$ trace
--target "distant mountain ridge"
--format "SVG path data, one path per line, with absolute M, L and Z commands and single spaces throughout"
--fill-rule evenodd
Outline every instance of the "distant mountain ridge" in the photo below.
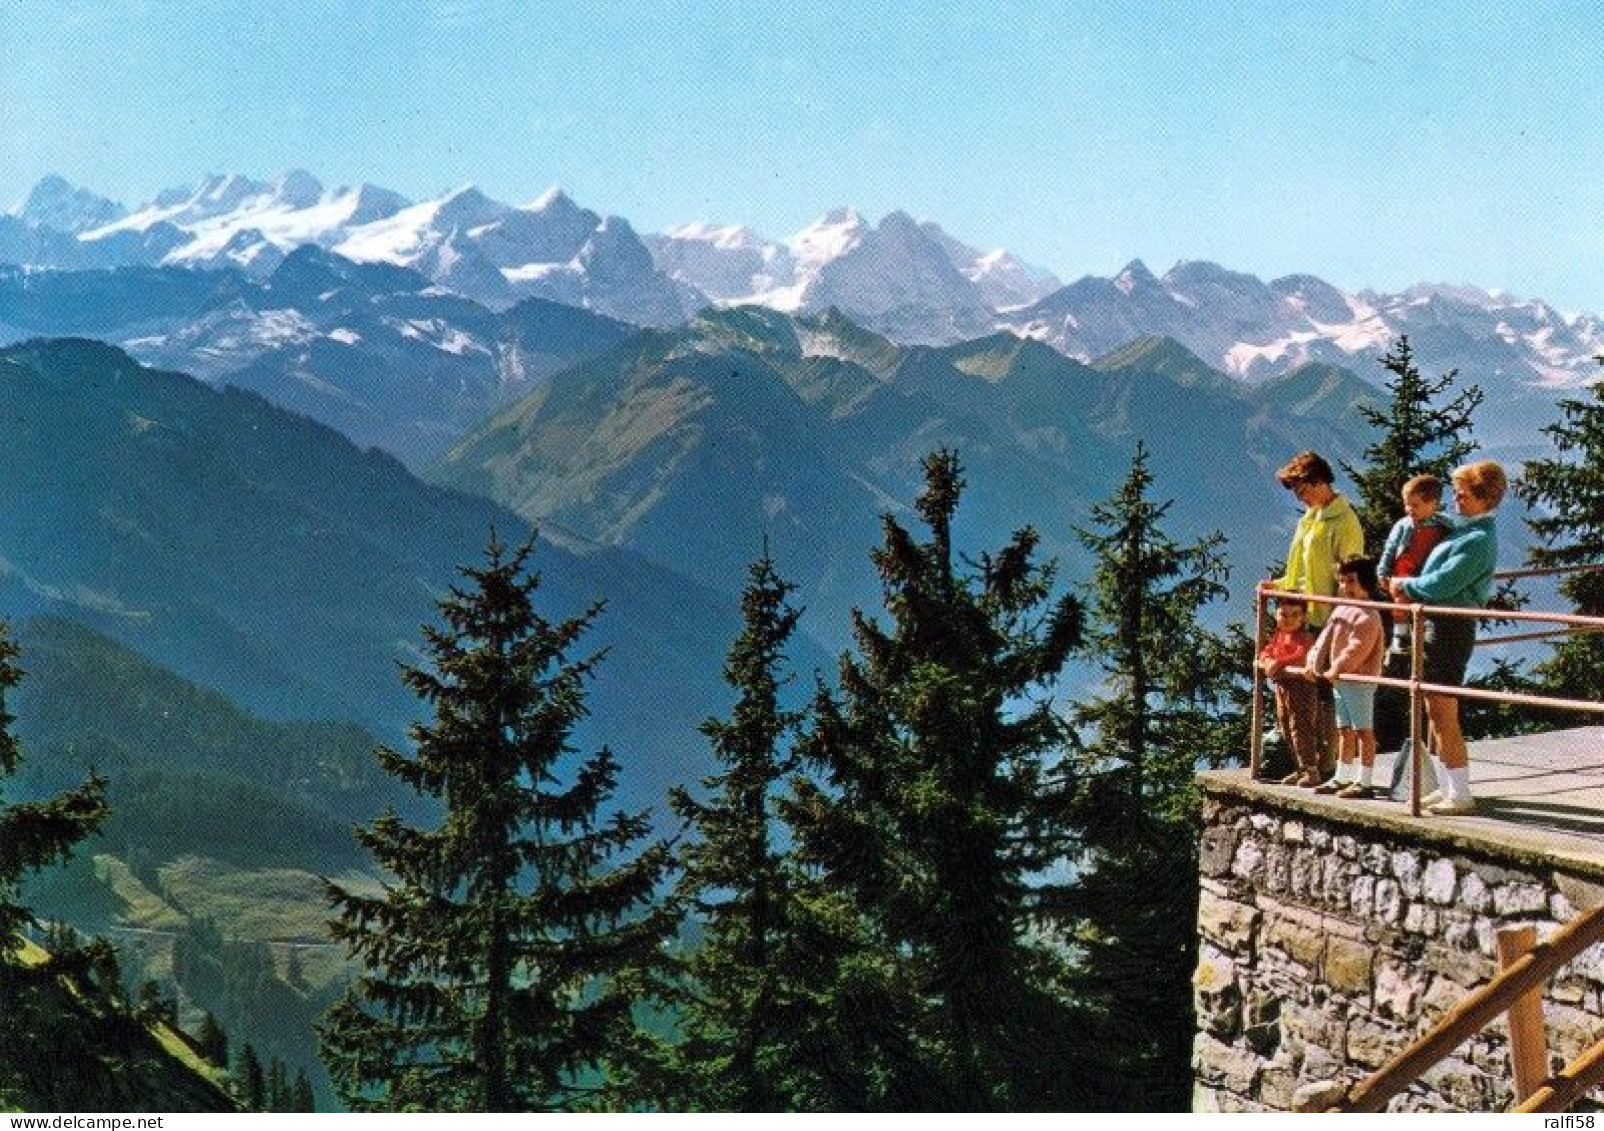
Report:
M 477 562 L 491 528 L 512 543 L 527 535 L 525 522 L 491 503 L 422 484 L 389 455 L 361 451 L 334 432 L 237 390 L 215 391 L 189 377 L 143 368 L 118 350 L 88 341 L 52 341 L 0 349 L 0 409 L 8 423 L 0 454 L 0 616 L 48 615 L 78 621 L 264 718 L 356 722 L 392 743 L 424 709 L 399 680 L 395 663 L 415 658 L 420 629 L 461 566 Z M 656 804 L 668 784 L 695 778 L 709 758 L 696 724 L 725 704 L 719 666 L 738 619 L 736 599 L 628 552 L 594 545 L 550 527 L 534 558 L 548 615 L 570 615 L 605 597 L 609 605 L 588 646 L 613 648 L 596 681 L 586 739 L 611 742 L 624 768 L 624 790 L 632 803 Z M 741 575 L 710 580 L 737 588 Z
M 530 296 L 593 311 L 640 327 L 681 324 L 704 306 L 756 304 L 812 315 L 834 308 L 901 343 L 947 345 L 1002 329 L 1046 342 L 1073 359 L 1091 361 L 1146 335 L 1174 338 L 1214 369 L 1253 382 L 1315 362 L 1346 366 L 1378 382 L 1374 359 L 1400 334 L 1408 334 L 1423 370 L 1457 369 L 1509 405 L 1487 438 L 1492 446 L 1515 442 L 1552 418 L 1556 392 L 1591 382 L 1604 344 L 1604 320 L 1596 314 L 1564 315 L 1546 303 L 1468 286 L 1419 285 L 1396 294 L 1343 291 L 1308 273 L 1267 281 L 1211 263 L 1185 260 L 1158 277 L 1137 259 L 1111 278 L 1087 276 L 1066 285 L 1008 251 L 979 252 L 934 224 L 893 211 L 876 226 L 848 207 L 835 210 L 781 242 L 739 226 L 697 222 L 641 237 L 626 220 L 585 209 L 556 188 L 521 208 L 493 200 L 469 185 L 417 204 L 372 184 L 329 188 L 301 170 L 268 182 L 235 175 L 216 176 L 129 209 L 51 175 L 20 206 L 0 218 L 0 262 L 57 270 L 158 265 L 232 267 L 251 278 L 265 278 L 296 248 L 309 243 L 359 262 L 404 265 L 428 280 L 498 311 Z
M 1416 286 L 1399 295 L 1346 294 L 1311 276 L 1293 276 L 1268 282 L 1203 261 L 1180 263 L 1160 278 L 1136 260 L 1111 279 L 1088 277 L 1000 320 L 1008 330 L 1047 342 L 1067 355 L 1088 360 L 1120 347 L 1139 334 L 1173 337 L 1217 369 L 1247 381 L 1261 380 L 1313 363 L 1344 366 L 1378 382 L 1384 375 L 1376 361 L 1398 337 L 1408 335 L 1418 365 L 1430 375 L 1457 369 L 1463 383 L 1479 383 L 1500 404 L 1501 412 L 1479 422 L 1478 434 L 1485 445 L 1533 443 L 1537 428 L 1553 419 L 1555 395 L 1597 379 L 1596 355 L 1604 351 L 1604 320 L 1594 316 L 1566 317 L 1541 301 L 1512 299 L 1468 287 Z
M 196 186 L 172 189 L 131 210 L 53 177 L 44 179 L 19 208 L 0 218 L 0 262 L 71 270 L 131 266 L 233 267 L 260 278 L 273 270 L 295 249 L 309 243 L 357 261 L 389 263 L 417 269 L 429 279 L 499 310 L 529 297 L 544 298 L 645 325 L 677 322 L 705 303 L 705 297 L 661 274 L 626 220 L 584 210 L 556 189 L 521 209 L 492 200 L 469 185 L 417 204 L 390 190 L 367 184 L 329 188 L 301 169 L 264 183 L 241 175 L 216 175 Z
M 532 298 L 499 312 L 437 287 L 411 268 L 352 261 L 307 244 L 286 255 L 268 275 L 258 280 L 233 267 L 205 271 L 170 267 L 135 267 L 72 273 L 0 269 L 0 341 L 43 335 L 91 336 L 119 345 L 147 364 L 254 391 L 285 407 L 335 427 L 360 444 L 378 446 L 412 464 L 431 460 L 469 426 L 556 371 L 623 341 L 635 328 L 590 311 Z
M 887 319 L 905 318 L 905 341 L 949 341 L 990 331 L 995 311 L 1024 306 L 1051 293 L 1060 285 L 1050 272 L 1027 264 L 1003 249 L 984 253 L 959 241 L 931 221 L 917 222 L 901 211 L 889 214 L 876 227 L 851 208 L 838 208 L 782 242 L 769 241 L 746 228 L 687 223 L 646 239 L 661 268 L 722 305 L 763 305 L 789 312 L 818 313 L 835 306 L 898 338 Z
M 850 607 L 874 608 L 878 590 L 865 550 L 878 541 L 881 514 L 902 511 L 917 492 L 920 458 L 937 446 L 955 447 L 964 460 L 973 495 L 963 517 L 965 545 L 992 545 L 1029 523 L 1071 572 L 1085 563 L 1072 529 L 1117 483 L 1138 440 L 1148 441 L 1161 495 L 1175 498 L 1174 520 L 1189 535 L 1224 529 L 1240 563 L 1268 562 L 1284 548 L 1286 504 L 1270 473 L 1292 452 L 1313 443 L 1337 458 L 1356 458 L 1366 436 L 1352 405 L 1376 399 L 1373 387 L 1341 370 L 1302 371 L 1248 388 L 1217 372 L 1172 339 L 1146 339 L 1089 368 L 1036 341 L 1001 333 L 950 347 L 899 346 L 837 313 L 788 315 L 758 306 L 707 312 L 685 328 L 650 331 L 559 374 L 467 435 L 427 475 L 445 485 L 491 498 L 533 522 L 549 521 L 664 564 L 692 561 L 711 576 L 729 576 L 763 537 L 801 591 L 809 631 L 828 643 L 843 643 Z

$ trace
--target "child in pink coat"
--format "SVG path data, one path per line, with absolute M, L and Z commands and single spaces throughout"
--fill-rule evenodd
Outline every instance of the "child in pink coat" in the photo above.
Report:
M 1383 621 L 1377 610 L 1346 605 L 1337 607 L 1311 649 L 1307 664 L 1311 674 L 1334 682 L 1339 740 L 1338 766 L 1333 777 L 1315 788 L 1317 793 L 1333 793 L 1346 799 L 1367 798 L 1376 795 L 1373 780 L 1376 746 L 1374 727 L 1375 684 L 1352 682 L 1341 677 L 1352 675 L 1379 676 L 1383 667 L 1386 645 Z M 1371 601 L 1381 601 L 1374 559 L 1360 557 L 1345 560 L 1338 566 L 1339 597 Z

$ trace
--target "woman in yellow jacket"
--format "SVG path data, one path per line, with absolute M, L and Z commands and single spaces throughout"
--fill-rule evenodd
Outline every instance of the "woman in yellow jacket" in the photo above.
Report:
M 1293 457 L 1277 474 L 1278 481 L 1305 507 L 1289 546 L 1283 576 L 1261 583 L 1261 587 L 1314 595 L 1336 596 L 1338 589 L 1338 563 L 1364 554 L 1364 535 L 1357 514 L 1346 498 L 1334 490 L 1334 474 L 1328 462 L 1314 451 L 1304 451 Z M 1318 699 L 1316 741 L 1323 769 L 1334 764 L 1337 732 L 1330 686 L 1322 689 Z M 1311 602 L 1307 607 L 1307 624 L 1317 632 L 1331 616 L 1334 606 Z
M 1268 583 L 1273 588 L 1315 595 L 1336 596 L 1338 563 L 1364 554 L 1364 535 L 1358 516 L 1347 499 L 1333 489 L 1334 475 L 1328 462 L 1312 450 L 1295 455 L 1277 474 L 1277 478 L 1305 508 L 1289 546 L 1284 575 Z M 1332 605 L 1310 604 L 1307 619 L 1312 628 L 1322 626 L 1331 614 Z

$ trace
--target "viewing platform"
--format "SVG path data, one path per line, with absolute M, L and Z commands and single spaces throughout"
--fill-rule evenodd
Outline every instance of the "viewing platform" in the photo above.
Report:
M 1529 927 L 1545 941 L 1604 904 L 1604 726 L 1590 725 L 1543 734 L 1471 743 L 1471 779 L 1478 810 L 1468 817 L 1412 816 L 1407 802 L 1341 799 L 1302 788 L 1253 781 L 1246 769 L 1199 774 L 1205 805 L 1200 845 L 1199 963 L 1194 977 L 1198 1030 L 1194 1048 L 1195 1110 L 1290 1110 L 1307 1105 L 1309 1092 L 1336 1083 L 1356 1087 L 1457 1011 L 1500 972 L 1502 937 Z M 1388 1110 L 1502 1111 L 1518 1104 L 1505 1019 L 1501 1013 L 1388 1100 Z M 1588 945 L 1544 981 L 1537 1029 L 1545 1034 L 1543 1076 L 1592 1049 L 1604 1033 L 1604 946 Z M 1388 782 L 1391 760 L 1382 758 L 1375 779 Z
M 1604 725 L 1469 743 L 1472 790 L 1478 804 L 1475 815 L 1451 817 L 1411 816 L 1408 804 L 1386 800 L 1347 801 L 1301 788 L 1252 781 L 1247 770 L 1213 772 L 1199 776 L 1205 790 L 1216 795 L 1261 798 L 1271 804 L 1437 840 L 1442 839 L 1470 846 L 1479 844 L 1501 854 L 1530 853 L 1534 859 L 1558 862 L 1604 875 Z M 1377 760 L 1376 781 L 1384 785 L 1391 779 L 1392 756 L 1380 755 Z

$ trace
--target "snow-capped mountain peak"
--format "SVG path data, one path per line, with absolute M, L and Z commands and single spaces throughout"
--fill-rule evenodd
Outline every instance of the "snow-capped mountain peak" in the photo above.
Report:
M 248 198 L 261 194 L 270 187 L 239 174 L 214 174 L 205 181 L 190 202 L 193 211 L 198 214 L 205 212 L 214 213 L 232 209 Z
M 24 202 L 10 213 L 30 224 L 72 233 L 90 230 L 113 222 L 127 213 L 122 205 L 74 185 L 59 175 L 51 174 L 41 179 L 33 188 Z
M 470 182 L 454 189 L 435 202 L 434 218 L 438 225 L 470 230 L 496 222 L 514 210 L 511 206 L 491 199 Z
M 583 211 L 561 185 L 554 184 L 549 187 L 534 200 L 524 207 L 525 211 L 540 214 L 563 214 Z
M 291 208 L 304 208 L 311 207 L 322 199 L 325 190 L 321 182 L 309 172 L 301 169 L 294 169 L 283 174 L 272 184 L 272 192 L 274 199 Z
M 672 226 L 663 234 L 670 239 L 702 242 L 724 251 L 762 249 L 774 246 L 744 225 L 716 225 L 702 221 L 694 221 Z
M 858 212 L 849 207 L 838 207 L 794 234 L 785 243 L 796 262 L 799 274 L 811 275 L 827 262 L 841 257 L 860 244 L 870 229 Z
M 413 267 L 424 256 L 436 250 L 455 232 L 468 232 L 494 223 L 512 211 L 510 206 L 491 200 L 471 184 L 464 184 L 440 197 L 404 207 L 389 215 L 352 227 L 332 249 L 339 254 L 363 263 L 385 261 Z
M 1113 280 L 1113 286 L 1127 296 L 1139 288 L 1157 285 L 1158 280 L 1140 258 L 1133 260 L 1125 266 Z
M 932 221 L 922 221 L 919 227 L 941 246 L 955 267 L 974 284 L 987 304 L 999 312 L 1033 304 L 1063 285 L 1050 271 L 1027 263 L 1002 247 L 982 252 L 952 236 Z

